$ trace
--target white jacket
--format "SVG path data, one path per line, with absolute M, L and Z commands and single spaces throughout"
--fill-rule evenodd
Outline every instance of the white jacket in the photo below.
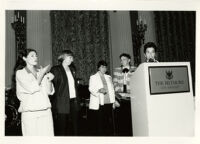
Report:
M 52 95 L 54 92 L 54 87 L 52 92 L 48 92 L 46 86 L 47 79 L 46 74 L 44 77 L 40 85 L 38 83 L 36 79 L 33 75 L 33 74 L 29 72 L 24 68 L 22 69 L 17 71 L 16 74 L 16 83 L 17 97 L 20 101 L 20 106 L 18 110 L 20 112 L 31 111 L 35 111 L 47 109 L 51 107 L 51 104 L 48 95 Z
M 97 110 L 99 109 L 99 105 L 104 105 L 104 94 L 103 94 L 99 92 L 98 93 L 99 89 L 103 88 L 103 84 L 99 73 L 98 71 L 97 73 L 91 76 L 90 75 L 89 86 L 90 96 L 89 109 Z M 110 76 L 106 74 L 104 74 L 106 82 L 107 82 L 109 97 L 110 99 L 110 103 L 114 103 L 115 101 L 115 96 L 114 87 L 113 85 L 111 76 Z

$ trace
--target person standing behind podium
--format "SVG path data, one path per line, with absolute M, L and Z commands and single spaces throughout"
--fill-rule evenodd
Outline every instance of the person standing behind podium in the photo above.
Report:
M 137 67 L 131 66 L 130 60 L 131 62 L 131 57 L 129 54 L 123 53 L 120 56 L 121 66 L 114 69 L 114 76 L 113 81 L 116 94 L 116 96 L 118 99 L 120 103 L 120 108 L 115 111 L 116 116 L 117 132 L 119 135 L 128 136 L 132 136 L 132 128 L 131 111 L 130 98 L 120 96 L 120 93 L 126 93 L 126 95 L 130 94 L 130 81 L 131 73 L 135 71 Z
M 146 43 L 144 46 L 144 50 L 145 62 L 158 62 L 156 59 L 157 46 L 154 44 L 156 43 L 150 42 Z
M 107 63 L 104 61 L 99 61 L 97 66 L 98 72 L 90 77 L 89 82 L 90 100 L 89 104 L 90 114 L 90 118 L 94 132 L 95 131 L 97 132 L 93 135 L 102 136 L 110 136 L 114 134 L 113 119 L 113 104 L 115 101 L 115 96 L 114 89 L 111 76 L 110 76 L 106 74 L 107 70 Z
M 78 135 L 78 121 L 79 101 L 77 95 L 76 87 L 75 74 L 75 70 L 72 66 L 73 59 L 73 55 L 72 51 L 68 50 L 63 50 L 59 57 L 58 56 L 58 60 L 60 64 L 53 67 L 52 67 L 51 71 L 54 75 L 55 77 L 53 81 L 53 82 L 55 89 L 55 93 L 51 99 L 54 122 L 55 135 L 58 136 L 65 136 L 74 135 L 72 136 Z

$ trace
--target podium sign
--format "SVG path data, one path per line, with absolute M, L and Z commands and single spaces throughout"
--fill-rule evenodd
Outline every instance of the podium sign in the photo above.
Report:
M 151 66 L 148 68 L 149 72 L 149 78 L 150 94 L 153 95 L 158 94 L 162 94 L 177 93 L 190 92 L 189 83 L 188 70 L 187 66 L 155 66 Z

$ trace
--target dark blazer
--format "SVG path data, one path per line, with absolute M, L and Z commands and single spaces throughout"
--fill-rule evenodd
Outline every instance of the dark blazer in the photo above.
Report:
M 50 71 L 54 76 L 53 83 L 55 89 L 55 93 L 54 94 L 51 98 L 52 108 L 53 113 L 64 114 L 69 114 L 70 112 L 70 104 L 69 87 L 67 75 L 65 71 L 63 66 L 61 65 L 55 65 L 57 66 L 53 66 Z M 75 76 L 75 70 L 74 68 L 70 68 L 71 71 L 74 78 L 75 83 L 76 95 L 75 105 L 74 109 L 78 111 L 80 106 L 79 105 L 79 100 L 77 92 L 77 84 Z

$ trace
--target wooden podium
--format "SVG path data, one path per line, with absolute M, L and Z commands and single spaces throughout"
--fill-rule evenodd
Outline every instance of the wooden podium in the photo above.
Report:
M 131 102 L 132 120 L 133 136 L 181 136 L 194 136 L 194 101 L 193 94 L 191 73 L 190 66 L 189 62 L 167 62 L 163 63 L 144 63 L 139 66 L 136 71 L 132 74 L 131 81 Z

